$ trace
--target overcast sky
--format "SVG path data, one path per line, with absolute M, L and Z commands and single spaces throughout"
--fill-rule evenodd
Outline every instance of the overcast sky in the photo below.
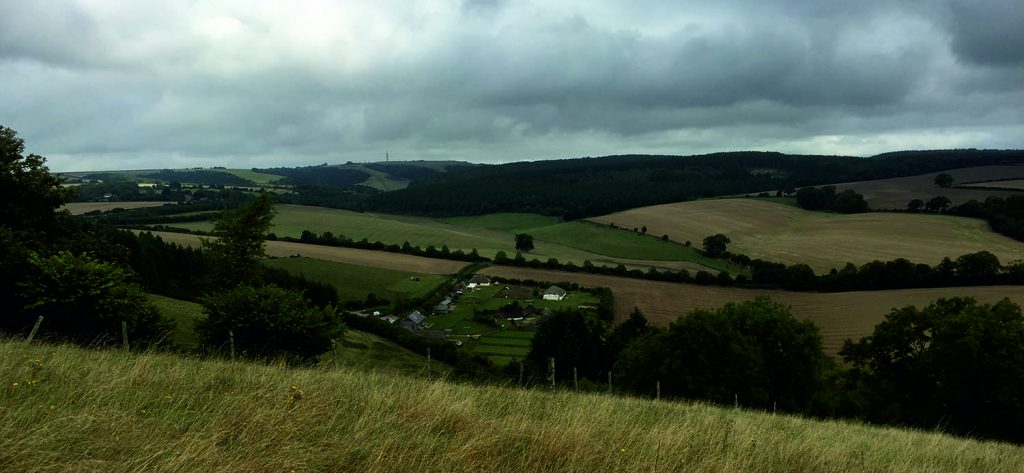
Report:
M 452 0 L 292 1 L 0 0 L 0 124 L 17 130 L 30 151 L 47 156 L 51 169 L 59 171 L 207 166 L 250 167 L 382 160 L 386 151 L 395 159 L 441 159 L 498 162 L 634 153 L 688 154 L 747 149 L 801 153 L 867 155 L 900 149 L 975 148 L 1024 148 L 1024 7 L 1019 0 L 816 0 L 686 2 L 681 0 L 579 1 Z

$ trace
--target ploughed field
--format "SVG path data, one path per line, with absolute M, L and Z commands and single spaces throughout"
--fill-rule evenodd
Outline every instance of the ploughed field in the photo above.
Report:
M 454 274 L 468 264 L 465 262 L 378 251 L 349 248 L 332 247 L 277 241 L 266 241 L 266 251 L 268 255 L 281 258 L 298 255 L 319 260 L 339 262 L 354 265 L 387 269 L 412 273 L 442 275 Z M 151 232 L 165 241 L 187 246 L 199 246 L 201 237 L 194 235 L 169 232 Z
M 590 219 L 595 222 L 626 227 L 646 226 L 650 234 L 667 236 L 677 242 L 690 241 L 698 247 L 705 236 L 717 233 L 725 234 L 731 239 L 730 250 L 751 257 L 790 264 L 806 263 L 820 273 L 844 266 L 846 262 L 861 264 L 874 260 L 908 259 L 916 263 L 937 264 L 944 257 L 956 258 L 964 254 L 984 250 L 993 252 L 1003 263 L 1024 258 L 1024 243 L 996 233 L 982 220 L 951 216 L 898 213 L 835 214 L 822 212 L 812 212 L 791 206 L 757 199 L 732 198 L 676 203 L 637 208 Z
M 515 267 L 493 266 L 480 271 L 491 276 L 552 282 L 572 282 L 589 287 L 609 287 L 614 293 L 616 321 L 624 320 L 635 307 L 640 308 L 651 322 L 664 326 L 693 309 L 708 309 L 720 307 L 726 303 L 750 300 L 762 295 L 791 307 L 795 317 L 813 321 L 822 332 L 826 353 L 836 354 L 848 338 L 858 339 L 871 334 L 875 326 L 895 307 L 914 305 L 921 307 L 941 297 L 970 296 L 984 303 L 993 303 L 1007 297 L 1019 304 L 1024 304 L 1024 290 L 1019 286 L 991 286 L 913 289 L 878 291 L 858 291 L 838 293 L 811 293 L 776 290 L 762 290 L 673 283 L 600 275 Z
M 989 196 L 1005 197 L 1013 192 L 990 189 L 966 188 L 956 187 L 963 184 L 987 181 L 1024 178 L 1024 165 L 1003 165 L 1001 166 L 983 166 L 940 171 L 954 176 L 954 188 L 941 188 L 934 184 L 934 178 L 939 172 L 896 178 L 854 182 L 836 184 L 837 191 L 852 189 L 863 195 L 872 209 L 906 209 L 910 200 L 915 199 L 927 200 L 936 196 L 947 196 L 955 206 L 970 200 L 984 201 Z

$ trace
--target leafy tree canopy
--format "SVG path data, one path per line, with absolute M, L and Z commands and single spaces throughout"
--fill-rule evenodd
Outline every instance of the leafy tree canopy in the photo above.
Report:
M 47 257 L 32 253 L 28 255 L 29 275 L 21 285 L 21 297 L 27 304 L 19 314 L 8 314 L 9 320 L 3 324 L 14 329 L 30 326 L 39 314 L 45 317 L 40 334 L 51 338 L 65 339 L 84 344 L 116 344 L 121 342 L 121 321 L 126 322 L 131 343 L 135 346 L 148 346 L 162 341 L 173 326 L 173 322 L 163 319 L 140 287 L 130 281 L 132 274 L 118 266 L 98 260 L 86 254 L 78 255 L 63 251 Z
M 728 237 L 723 234 L 714 234 L 704 238 L 703 243 L 704 252 L 710 257 L 715 258 L 722 256 L 727 251 L 727 245 L 732 242 Z
M 203 248 L 208 251 L 214 261 L 213 280 L 211 284 L 215 287 L 224 287 L 228 288 L 243 284 L 254 284 L 259 282 L 260 268 L 259 258 L 265 256 L 264 243 L 274 216 L 272 196 L 262 193 L 259 197 L 233 211 L 225 211 L 215 222 L 213 233 L 216 239 L 203 239 Z
M 331 348 L 332 339 L 336 339 L 343 334 L 344 328 L 340 318 L 332 307 L 317 308 L 307 301 L 300 292 L 282 289 L 271 285 L 262 287 L 241 286 L 208 296 L 202 301 L 206 317 L 196 324 L 196 330 L 203 344 L 214 349 L 226 349 L 230 339 L 229 332 L 233 332 L 238 355 L 253 358 L 283 357 L 292 362 L 311 362 L 320 354 Z
M 515 235 L 515 246 L 517 251 L 523 251 L 528 252 L 534 249 L 534 240 L 532 236 L 524 233 L 520 233 Z
M 940 187 L 944 188 L 948 188 L 952 186 L 954 180 L 953 176 L 947 173 L 941 173 L 936 175 L 934 179 L 934 183 Z
M 959 432 L 998 437 L 1018 441 L 1024 440 L 1024 319 L 1019 306 L 1006 299 L 993 305 L 979 304 L 972 298 L 940 299 L 922 309 L 911 306 L 893 310 L 875 329 L 873 334 L 857 342 L 847 341 L 840 353 L 859 377 L 868 395 L 872 420 L 908 424 L 929 428 L 939 426 Z
M 25 148 L 23 140 L 18 138 L 15 131 L 0 125 L 0 225 L 8 228 L 17 233 L 34 233 L 33 238 L 42 240 L 56 231 L 62 214 L 56 210 L 68 201 L 74 192 L 72 188 L 61 187 L 62 179 L 51 174 L 45 163 L 45 158 L 35 154 L 23 155 Z

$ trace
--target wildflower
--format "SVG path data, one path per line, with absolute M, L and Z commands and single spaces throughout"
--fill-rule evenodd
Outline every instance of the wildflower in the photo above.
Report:
M 51 405 L 50 407 L 49 405 L 49 410 L 52 411 L 56 410 L 56 406 L 55 405 Z

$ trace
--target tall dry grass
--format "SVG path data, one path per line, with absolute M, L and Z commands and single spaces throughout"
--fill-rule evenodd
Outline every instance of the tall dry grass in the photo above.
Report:
M 468 385 L 354 369 L 300 369 L 154 354 L 127 354 L 116 351 L 93 351 L 61 346 L 28 346 L 16 341 L 0 342 L 0 471 L 532 471 L 972 471 L 1024 471 L 1024 447 L 962 439 L 936 434 L 805 419 L 689 403 L 674 403 L 567 392 L 546 392 Z

